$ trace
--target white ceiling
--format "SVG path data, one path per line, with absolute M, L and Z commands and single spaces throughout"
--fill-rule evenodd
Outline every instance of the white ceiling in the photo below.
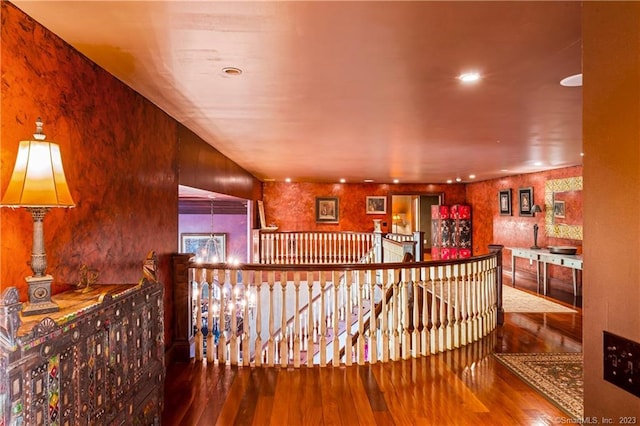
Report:
M 442 2 L 420 1 L 405 2 L 179 1 L 42 1 L 13 0 L 14 4 L 101 66 L 164 110 L 259 179 L 329 182 L 344 178 L 351 183 L 373 178 L 376 182 L 437 183 L 458 177 L 467 182 L 471 173 L 481 180 L 582 164 L 581 113 L 582 89 L 559 86 L 562 78 L 581 72 L 581 2 Z M 471 86 L 462 85 L 456 76 L 471 69 L 482 73 L 481 82 Z M 225 75 L 223 67 L 240 67 L 242 75 Z

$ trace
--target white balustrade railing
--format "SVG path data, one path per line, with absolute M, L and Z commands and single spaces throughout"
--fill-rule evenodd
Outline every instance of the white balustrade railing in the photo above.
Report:
M 266 232 L 255 229 L 253 237 L 254 241 L 253 262 L 263 264 L 340 264 L 357 263 L 359 259 L 370 251 L 374 244 L 374 234 L 362 232 Z
M 201 265 L 191 262 L 186 265 L 190 290 L 189 301 L 193 327 L 196 359 L 220 364 L 291 367 L 373 363 L 426 356 L 470 344 L 489 334 L 496 326 L 500 316 L 500 251 L 464 260 L 387 264 L 371 263 L 346 267 L 335 265 L 319 265 L 307 266 L 246 264 L 232 267 L 224 264 Z

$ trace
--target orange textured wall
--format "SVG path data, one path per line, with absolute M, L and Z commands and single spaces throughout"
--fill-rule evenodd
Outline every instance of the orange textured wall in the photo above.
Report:
M 327 231 L 354 231 L 369 232 L 373 231 L 373 219 L 382 219 L 387 225 L 382 227 L 383 232 L 391 232 L 391 194 L 444 194 L 444 204 L 465 203 L 465 190 L 463 184 L 422 184 L 353 184 L 349 183 L 341 184 L 292 183 L 266 182 L 263 187 L 266 223 L 278 225 L 280 231 L 300 231 L 304 230 Z M 339 197 L 339 224 L 315 223 L 315 197 Z M 387 215 L 366 214 L 366 196 L 387 196 Z
M 584 414 L 585 418 L 611 419 L 620 424 L 631 418 L 634 423 L 640 416 L 640 400 L 637 395 L 604 380 L 604 364 L 609 351 L 603 349 L 603 330 L 640 343 L 640 279 L 640 220 L 638 214 L 640 203 L 640 72 L 640 2 L 593 2 L 585 1 L 582 8 L 583 24 L 583 134 L 585 155 L 584 170 L 585 241 L 584 260 L 587 267 L 585 271 L 583 337 L 584 369 Z
M 2 84 L 1 89 L 1 190 L 6 189 L 14 164 L 19 141 L 33 138 L 36 117 L 41 115 L 47 140 L 60 144 L 67 179 L 77 207 L 68 210 L 52 209 L 44 219 L 45 244 L 48 260 L 47 272 L 54 276 L 53 293 L 64 290 L 77 281 L 79 268 L 83 263 L 100 271 L 99 283 L 135 283 L 141 278 L 143 261 L 149 250 L 156 250 L 161 260 L 160 278 L 165 285 L 166 330 L 171 327 L 171 280 L 168 255 L 177 250 L 177 123 L 164 112 L 87 59 L 8 2 L 2 2 L 1 57 Z M 25 277 L 31 275 L 29 265 L 32 243 L 32 219 L 24 209 L 12 210 L 4 208 L 0 210 L 1 238 L 0 263 L 0 290 L 14 285 L 20 290 L 21 300 L 27 299 Z M 167 344 L 171 335 L 166 332 Z
M 473 208 L 473 243 L 476 254 L 486 252 L 488 243 L 502 244 L 506 247 L 529 247 L 533 245 L 533 225 L 537 223 L 539 227 L 538 240 L 538 245 L 542 247 L 553 245 L 569 245 L 581 247 L 582 241 L 552 238 L 545 236 L 545 218 L 544 213 L 538 213 L 535 217 L 519 216 L 518 189 L 533 187 L 534 203 L 543 206 L 546 180 L 582 176 L 582 166 L 577 166 L 536 173 L 516 175 L 504 178 L 468 184 L 466 198 Z M 499 190 L 512 189 L 512 216 L 500 216 L 498 200 Z M 549 272 L 550 277 L 555 277 L 565 283 L 572 283 L 568 268 L 557 268 L 552 265 Z M 505 250 L 503 256 L 505 270 L 511 268 L 511 254 L 510 250 Z M 520 261 L 517 266 L 535 275 L 535 264 L 531 266 Z M 582 209 L 580 206 L 578 215 L 575 219 L 582 223 Z

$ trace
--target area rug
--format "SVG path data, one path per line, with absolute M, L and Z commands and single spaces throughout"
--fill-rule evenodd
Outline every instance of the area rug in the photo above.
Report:
M 544 396 L 565 413 L 575 419 L 582 419 L 583 413 L 583 353 L 494 353 L 495 358 L 538 392 Z
M 575 313 L 577 311 L 546 299 L 528 293 L 506 285 L 503 285 L 503 306 L 504 312 L 537 313 Z

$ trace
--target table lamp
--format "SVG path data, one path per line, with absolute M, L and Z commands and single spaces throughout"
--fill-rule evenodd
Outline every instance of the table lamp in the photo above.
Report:
M 70 208 L 75 206 L 67 184 L 61 158 L 60 149 L 57 144 L 43 141 L 46 137 L 42 132 L 42 122 L 39 117 L 36 122 L 36 132 L 32 141 L 20 141 L 15 166 L 8 186 L 0 203 L 2 207 L 18 208 L 23 207 L 29 211 L 33 218 L 33 240 L 31 262 L 31 268 L 34 275 L 25 278 L 28 284 L 29 303 L 22 311 L 23 315 L 33 315 L 57 311 L 59 307 L 51 299 L 51 283 L 53 279 L 52 275 L 45 274 L 47 263 L 44 245 L 43 222 L 44 217 L 50 208 L 59 207 Z
M 533 249 L 540 249 L 542 248 L 537 245 L 538 231 L 539 228 L 538 224 L 534 224 L 533 227 L 534 241 L 534 245 L 530 248 Z M 535 216 L 536 213 L 542 212 L 541 206 L 537 205 L 533 205 L 532 208 L 531 213 L 532 211 L 532 216 Z

